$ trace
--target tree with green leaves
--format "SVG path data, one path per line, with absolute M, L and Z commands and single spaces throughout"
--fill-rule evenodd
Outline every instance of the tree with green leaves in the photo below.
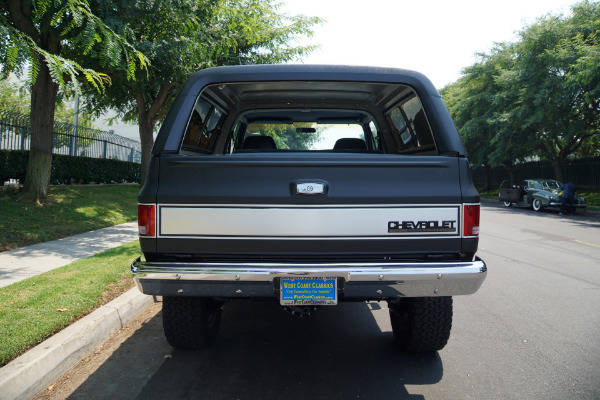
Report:
M 520 88 L 522 125 L 535 136 L 534 155 L 552 162 L 557 180 L 563 180 L 564 165 L 569 157 L 576 153 L 587 155 L 598 150 L 600 131 L 600 41 L 600 2 L 583 1 L 572 7 L 572 17 L 552 16 L 540 19 L 520 33 L 521 40 L 517 46 L 517 61 L 513 77 L 506 85 Z
M 21 82 L 16 82 L 9 79 L 0 80 L 0 111 L 11 111 L 20 114 L 30 114 L 31 92 L 28 85 Z M 74 120 L 75 109 L 72 105 L 73 99 L 67 96 L 63 93 L 59 92 L 55 109 L 55 121 L 69 123 Z M 89 112 L 79 111 L 78 125 L 89 128 L 95 128 L 93 115 Z
M 10 111 L 21 114 L 29 113 L 30 105 L 30 95 L 27 90 L 16 82 L 13 82 L 7 79 L 8 80 L 0 80 L 0 110 L 5 111 Z
M 515 93 L 504 86 L 505 79 L 510 76 L 514 61 L 514 46 L 503 44 L 497 44 L 490 54 L 480 54 L 478 63 L 464 69 L 463 75 L 458 81 L 443 88 L 441 92 L 458 128 L 468 153 L 471 164 L 476 167 L 483 167 L 487 175 L 491 167 L 504 166 L 509 174 L 513 178 L 513 166 L 516 162 L 524 160 L 528 155 L 527 141 L 518 121 L 513 112 Z
M 154 140 L 153 135 L 156 125 L 165 115 L 174 97 L 189 76 L 196 71 L 213 66 L 242 64 L 279 63 L 296 59 L 313 50 L 314 46 L 294 46 L 293 42 L 300 36 L 312 35 L 311 25 L 322 22 L 318 19 L 301 16 L 289 17 L 280 13 L 278 5 L 272 0 L 165 0 L 160 2 L 148 0 L 132 2 L 125 0 L 103 1 L 102 17 L 116 28 L 126 26 L 133 31 L 135 46 L 149 57 L 151 64 L 147 71 L 139 72 L 134 80 L 128 80 L 125 75 L 117 71 L 111 76 L 115 84 L 107 88 L 103 95 L 87 90 L 90 107 L 98 113 L 111 109 L 124 121 L 138 124 L 142 149 L 142 180 L 144 182 Z
M 481 55 L 479 63 L 464 69 L 461 79 L 441 90 L 475 164 L 495 166 L 504 165 L 512 176 L 511 169 L 512 163 L 538 158 L 550 161 L 554 167 L 555 177 L 563 181 L 564 164 L 572 156 L 598 155 L 600 147 L 600 38 L 600 3 L 584 1 L 573 6 L 571 16 L 546 16 L 519 32 L 519 42 L 497 44 L 490 54 Z
M 128 79 L 134 79 L 137 71 L 146 65 L 147 59 L 126 41 L 130 31 L 124 28 L 120 32 L 110 28 L 99 18 L 87 0 L 0 0 L 0 24 L 2 36 L 0 40 L 0 61 L 4 78 L 11 72 L 22 73 L 26 67 L 31 85 L 31 148 L 24 186 L 24 197 L 38 203 L 47 196 L 52 160 L 52 136 L 56 97 L 60 87 L 64 89 L 69 81 L 79 91 L 79 82 L 86 82 L 101 92 L 110 82 L 110 77 L 105 71 L 109 69 L 122 71 Z M 94 68 L 82 66 L 83 58 Z

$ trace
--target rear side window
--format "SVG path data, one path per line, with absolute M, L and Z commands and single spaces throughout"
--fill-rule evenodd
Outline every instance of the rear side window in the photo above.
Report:
M 226 115 L 223 111 L 213 105 L 205 99 L 199 98 L 195 106 L 191 117 L 187 127 L 182 146 L 182 150 L 198 151 L 203 152 L 213 152 L 220 129 Z
M 386 114 L 386 118 L 392 130 L 393 138 L 396 148 L 399 153 L 428 153 L 436 150 L 432 133 L 420 100 L 416 97 L 412 97 L 410 100 L 406 101 L 399 105 L 395 106 Z

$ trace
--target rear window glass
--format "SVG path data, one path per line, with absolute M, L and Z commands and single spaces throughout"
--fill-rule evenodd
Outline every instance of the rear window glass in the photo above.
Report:
M 308 151 L 309 150 L 333 150 L 347 139 L 346 142 L 354 142 L 354 145 L 364 150 L 368 148 L 365 138 L 363 128 L 358 124 L 322 124 L 306 122 L 301 123 L 285 124 L 250 124 L 245 132 L 244 139 L 239 141 L 241 144 L 240 149 L 244 150 L 269 149 L 269 146 L 275 145 L 274 150 Z M 269 136 L 274 140 L 262 139 L 257 139 L 255 138 Z M 269 145 L 261 143 L 269 141 Z M 246 140 L 249 137 L 253 137 L 254 139 Z
M 503 181 L 502 181 L 500 185 L 500 188 L 512 188 L 516 187 L 516 186 L 515 182 L 507 180 Z
M 213 105 L 203 98 L 199 98 L 195 106 L 186 130 L 186 133 L 183 140 L 182 149 L 186 150 L 206 152 L 213 152 L 225 115 L 223 111 Z
M 409 86 L 401 84 L 388 84 L 369 82 L 334 82 L 274 81 L 270 82 L 240 82 L 208 85 L 201 93 L 190 115 L 181 144 L 181 154 L 205 154 L 226 155 L 244 152 L 333 152 L 414 155 L 438 155 L 432 131 L 424 108 L 417 93 Z
M 416 96 L 399 105 L 394 107 L 387 113 L 386 117 L 392 129 L 394 141 L 398 152 L 418 152 L 435 150 L 433 135 L 432 133 L 420 100 Z

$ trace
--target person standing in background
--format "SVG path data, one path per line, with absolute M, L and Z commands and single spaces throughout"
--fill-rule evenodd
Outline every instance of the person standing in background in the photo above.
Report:
M 560 188 L 562 192 L 562 202 L 560 212 L 560 214 L 566 214 L 573 213 L 573 203 L 575 191 L 575 187 L 571 180 L 567 183 L 563 184 Z

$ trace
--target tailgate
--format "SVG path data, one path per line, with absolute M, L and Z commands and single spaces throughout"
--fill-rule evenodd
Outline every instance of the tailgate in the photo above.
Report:
M 212 259 L 246 259 L 305 261 L 331 259 L 358 260 L 365 259 L 398 259 L 449 255 L 461 253 L 461 194 L 458 158 L 441 156 L 410 157 L 391 155 L 300 154 L 241 154 L 224 157 L 215 156 L 193 157 L 170 156 L 160 157 L 159 186 L 156 194 L 157 224 L 156 252 L 164 257 Z

